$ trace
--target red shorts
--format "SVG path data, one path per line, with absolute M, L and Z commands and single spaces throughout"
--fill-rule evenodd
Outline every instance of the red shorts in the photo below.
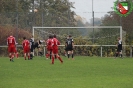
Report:
M 52 50 L 53 54 L 58 54 L 58 49 L 54 49 Z
M 51 46 L 47 46 L 47 51 L 51 51 L 52 49 L 52 47 Z
M 25 53 L 29 53 L 30 52 L 30 48 L 24 48 L 23 52 Z
M 13 45 L 8 47 L 8 52 L 11 53 L 15 53 L 16 47 Z
M 52 48 L 47 48 L 47 51 L 52 51 Z
M 15 53 L 17 53 L 16 47 L 15 49 Z

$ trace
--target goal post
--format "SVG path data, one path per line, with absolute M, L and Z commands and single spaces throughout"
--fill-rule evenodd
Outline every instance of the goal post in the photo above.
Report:
M 32 32 L 33 36 L 35 36 L 37 32 L 44 33 L 42 34 L 47 36 L 48 39 L 48 35 L 52 34 L 56 34 L 60 39 L 61 36 L 63 40 L 64 38 L 63 34 L 64 34 L 68 35 L 70 32 L 70 36 L 72 33 L 73 38 L 77 41 L 79 42 L 74 45 L 77 47 L 99 47 L 100 51 L 100 55 L 102 58 L 103 54 L 103 47 L 114 47 L 117 45 L 114 43 L 116 40 L 116 38 L 121 37 L 119 38 L 123 39 L 123 33 L 122 26 L 90 26 L 86 27 L 34 27 L 32 28 Z M 94 39 L 98 39 L 96 40 L 98 43 L 81 43 L 82 41 L 80 42 L 80 37 L 78 39 L 75 38 L 79 37 L 77 36 L 81 36 L 82 35 L 84 36 L 82 37 L 81 38 L 87 39 L 86 40 L 87 42 Z M 94 34 L 93 30 L 97 30 L 95 32 L 95 36 L 97 37 L 93 37 L 93 32 Z M 60 43 L 63 44 L 59 46 L 64 47 L 64 45 L 63 45 L 64 43 Z M 108 42 L 107 44 L 103 42 L 107 41 Z M 44 48 L 44 54 L 45 52 L 45 46 Z M 109 40 L 112 38 L 112 39 L 110 42 Z M 101 31 L 100 29 L 102 29 L 102 33 Z M 69 33 L 66 32 L 69 31 Z M 99 43 L 100 41 L 102 43 Z M 92 31 L 87 31 L 90 30 Z M 88 34 L 89 33 L 91 34 Z M 111 34 L 108 34 L 109 33 Z

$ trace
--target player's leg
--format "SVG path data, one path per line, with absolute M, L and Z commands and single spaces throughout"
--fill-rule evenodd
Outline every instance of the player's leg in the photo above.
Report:
M 47 50 L 46 59 L 48 59 L 50 55 L 50 51 Z
M 27 52 L 28 60 L 30 60 L 30 52 Z
M 9 58 L 11 62 L 12 60 L 13 57 L 12 56 L 13 49 L 10 45 L 8 48 Z
M 74 59 L 73 50 L 72 46 L 71 48 L 69 48 L 68 55 L 68 59 L 69 59 L 71 54 L 72 58 L 73 59 Z
M 30 52 L 30 59 L 33 59 L 33 55 L 34 47 L 31 47 Z
M 43 55 L 41 48 L 38 48 L 39 54 L 40 56 L 44 56 Z
M 63 61 L 61 57 L 60 57 L 58 53 L 57 52 L 56 57 L 61 61 L 59 62 L 63 63 Z
M 24 58 L 26 61 L 26 53 L 24 51 Z
M 119 53 L 121 58 L 123 58 L 122 51 L 121 49 Z
M 46 60 L 47 59 L 50 57 L 51 60 L 51 49 L 47 48 Z
M 54 64 L 54 51 L 53 49 L 51 53 L 53 54 L 51 54 L 52 58 L 52 63 L 50 64 Z
M 73 50 L 71 50 L 72 59 L 74 60 L 74 57 Z
M 8 47 L 9 58 L 11 62 L 12 53 L 11 55 L 11 47 Z
M 64 51 L 65 57 L 67 57 L 67 48 L 65 48 Z
M 50 51 L 50 60 L 52 57 L 52 48 Z
M 115 58 L 118 57 L 119 53 L 120 52 L 116 52 Z
M 16 58 L 20 57 L 19 56 L 17 51 L 15 54 Z
M 14 60 L 14 52 L 12 52 L 11 55 L 11 60 L 10 61 L 14 62 L 13 58 Z
M 26 54 L 27 53 L 28 60 L 30 60 L 30 47 L 28 47 L 27 50 Z
M 55 52 L 56 58 L 58 58 L 59 59 L 62 64 L 63 62 L 63 61 L 61 57 L 60 57 L 58 53 L 58 49 L 56 49 Z
M 51 58 L 50 51 L 48 51 L 46 55 L 46 59 L 48 59 L 50 56 L 50 60 Z
M 12 55 L 13 54 L 9 53 L 9 57 L 10 61 L 12 61 L 12 57 L 11 59 Z
M 119 51 L 119 48 L 117 48 L 117 51 L 115 55 L 115 58 L 118 57 L 120 49 Z
M 14 56 L 14 52 L 10 52 L 9 55 L 10 61 L 13 61 Z
M 33 59 L 33 52 L 30 52 L 30 59 Z
M 26 56 L 27 51 L 24 47 L 23 51 L 24 55 L 24 59 L 26 60 L 26 58 L 27 54 Z
M 69 60 L 70 58 L 70 56 L 71 52 L 72 51 L 68 50 L 68 56 L 67 54 L 68 58 Z
M 15 49 L 14 57 L 18 58 L 18 53 Z
M 67 47 L 67 55 L 68 59 L 70 59 L 71 49 L 70 47 Z
M 13 47 L 12 45 L 11 50 L 11 61 L 14 62 L 13 60 L 15 51 L 16 50 L 14 45 Z
M 15 50 L 14 57 L 18 58 L 17 46 L 16 48 L 15 46 Z

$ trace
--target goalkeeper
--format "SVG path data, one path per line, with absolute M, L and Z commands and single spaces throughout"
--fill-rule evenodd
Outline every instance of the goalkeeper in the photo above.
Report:
M 122 41 L 119 37 L 118 39 L 117 50 L 115 58 L 116 58 L 119 54 L 122 59 Z

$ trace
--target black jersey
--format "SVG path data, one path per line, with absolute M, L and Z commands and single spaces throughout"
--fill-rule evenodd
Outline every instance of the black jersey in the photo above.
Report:
M 35 45 L 34 44 L 35 48 L 40 48 L 39 44 L 40 46 L 40 42 L 38 41 L 34 43 L 36 44 Z
M 35 41 L 34 48 L 40 48 L 40 44 L 41 45 L 43 41 L 42 40 L 38 40 L 36 43 Z
M 32 38 L 28 41 L 30 42 L 30 46 L 34 46 L 34 39 Z
M 73 45 L 73 39 L 67 39 L 66 44 L 67 47 L 72 47 Z
M 122 49 L 122 41 L 120 39 L 118 42 L 118 47 L 121 51 Z
M 29 40 L 30 44 L 30 51 L 33 52 L 34 48 L 34 39 L 32 38 Z

